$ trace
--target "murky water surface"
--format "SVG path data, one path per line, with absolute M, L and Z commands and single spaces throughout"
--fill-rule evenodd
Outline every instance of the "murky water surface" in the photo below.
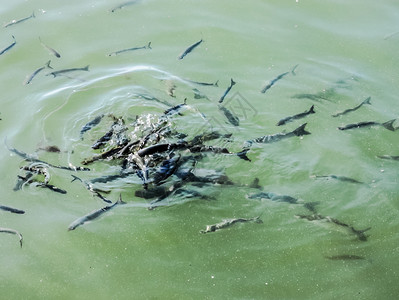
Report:
M 15 24 L 0 28 L 1 104 L 0 137 L 4 142 L 0 149 L 2 194 L 0 204 L 24 210 L 24 215 L 0 210 L 0 227 L 17 230 L 24 237 L 21 250 L 18 235 L 0 233 L 1 257 L 0 285 L 2 296 L 8 299 L 177 299 L 396 299 L 398 294 L 399 162 L 377 156 L 399 156 L 398 133 L 379 125 L 342 131 L 337 127 L 368 121 L 381 124 L 399 117 L 398 93 L 399 4 L 395 1 L 231 1 L 171 1 L 141 0 L 122 7 L 123 1 L 1 1 L 0 23 L 5 25 L 15 19 Z M 214 131 L 232 136 L 205 142 L 238 153 L 246 141 L 271 134 L 291 132 L 305 122 L 308 135 L 291 137 L 270 144 L 254 143 L 247 154 L 250 162 L 233 155 L 207 153 L 194 167 L 195 175 L 207 177 L 224 174 L 235 184 L 185 185 L 182 193 L 173 193 L 152 210 L 148 210 L 151 200 L 135 196 L 143 188 L 141 179 L 134 175 L 96 186 L 111 191 L 105 196 L 114 202 L 120 195 L 127 204 L 118 206 L 98 218 L 71 231 L 66 230 L 73 221 L 108 204 L 91 194 L 79 181 L 71 182 L 73 175 L 89 181 L 102 176 L 120 174 L 120 162 L 99 161 L 89 165 L 90 172 L 77 172 L 49 167 L 50 184 L 68 191 L 65 195 L 28 183 L 15 192 L 17 177 L 26 174 L 19 168 L 30 165 L 6 146 L 20 150 L 55 166 L 81 166 L 83 160 L 101 152 L 89 147 L 113 125 L 111 115 L 123 118 L 130 139 L 140 138 L 148 128 L 159 121 L 166 109 L 182 103 L 187 98 L 185 110 L 168 118 L 168 127 L 192 138 L 200 133 Z M 206 226 L 235 218 L 252 218 L 257 216 L 264 222 L 239 222 L 215 232 L 201 234 Z M 277 127 L 278 120 L 309 110 L 313 104 L 316 113 Z M 105 115 L 99 124 L 81 135 L 81 128 L 99 115 Z M 298 201 L 283 201 L 292 198 L 252 197 L 260 192 L 291 196 Z M 371 102 L 336 118 L 331 116 L 356 106 L 369 97 Z M 202 43 L 180 60 L 178 56 L 188 47 L 202 39 Z M 85 66 L 89 68 L 53 76 L 51 72 Z M 62 152 L 52 153 L 39 149 L 56 145 Z M 162 186 L 168 187 L 179 179 L 174 174 Z M 231 83 L 236 82 L 221 104 L 219 100 Z M 217 83 L 217 86 L 202 86 L 190 81 Z M 227 109 L 234 118 L 229 120 L 219 107 Z M 250 186 L 255 177 L 259 179 L 259 187 Z M 118 53 L 113 52 L 136 47 L 140 49 Z M 160 141 L 177 142 L 175 136 Z M 188 151 L 178 150 L 182 156 L 188 156 Z M 394 121 L 393 129 L 399 128 L 399 121 Z

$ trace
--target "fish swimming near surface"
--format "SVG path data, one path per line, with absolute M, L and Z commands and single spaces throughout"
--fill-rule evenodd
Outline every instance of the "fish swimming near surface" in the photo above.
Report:
M 1 50 L 0 51 L 0 55 L 1 55 L 8 51 L 13 47 L 16 45 L 16 40 L 14 36 L 12 34 L 13 41 L 10 45 L 6 47 Z
M 90 130 L 97 125 L 98 125 L 104 116 L 103 114 L 96 117 L 92 120 L 88 122 L 88 123 L 84 125 L 80 131 L 80 133 L 81 137 L 82 137 L 84 133 Z
M 192 51 L 203 42 L 202 38 L 201 40 L 188 47 L 185 51 L 178 56 L 179 61 L 180 60 L 182 59 L 188 54 Z
M 358 105 L 353 108 L 347 109 L 341 112 L 337 113 L 333 115 L 332 116 L 332 117 L 336 117 L 344 115 L 350 112 L 356 111 L 358 109 L 364 105 L 369 104 L 367 105 L 371 105 L 370 99 L 371 101 L 371 97 L 368 97 L 362 102 Z
M 157 186 L 163 183 L 165 179 L 166 179 L 172 175 L 176 170 L 179 164 L 178 164 L 181 157 L 179 154 L 178 156 L 174 156 L 168 159 L 163 161 L 158 170 L 154 175 L 153 184 L 154 182 Z
M 1 205 L 0 206 L 0 210 L 2 210 L 10 212 L 17 214 L 24 214 L 25 212 L 25 211 L 15 208 L 7 206 Z
M 104 197 L 100 192 L 105 193 L 109 193 L 109 191 L 102 190 L 94 187 L 90 182 L 83 180 L 80 178 L 74 175 L 70 175 L 74 178 L 70 181 L 73 182 L 76 180 L 80 181 L 86 188 L 88 190 L 96 196 L 102 200 L 107 203 L 112 203 L 112 201 Z
M 399 160 L 399 156 L 385 155 L 380 155 L 382 156 L 377 156 L 378 158 L 390 160 Z
M 30 19 L 35 18 L 35 15 L 33 11 L 32 14 L 30 16 L 17 20 L 14 19 L 7 23 L 3 26 L 4 28 L 14 25 L 21 23 Z
M 232 113 L 229 109 L 224 106 L 218 105 L 218 109 L 224 114 L 227 119 L 229 123 L 235 126 L 239 126 L 239 118 Z
M 138 50 L 143 49 L 152 49 L 151 47 L 151 43 L 150 41 L 147 45 L 140 47 L 135 47 L 121 50 L 109 53 L 108 56 L 115 56 L 125 52 L 129 52 Z
M 219 80 L 216 80 L 218 81 L 211 83 L 213 82 L 202 82 L 194 81 L 186 79 L 184 79 L 184 80 L 189 82 L 195 84 L 203 86 L 213 86 L 218 87 L 218 84 Z
M 0 227 L 0 233 L 8 233 L 17 235 L 19 238 L 19 240 L 21 248 L 22 248 L 22 243 L 23 239 L 22 234 L 21 234 L 16 230 L 9 228 Z
M 394 126 L 393 125 L 396 120 L 397 119 L 395 119 L 382 123 L 371 121 L 360 122 L 358 123 L 345 125 L 345 126 L 338 127 L 339 130 L 348 130 L 357 128 L 361 128 L 375 126 L 381 126 L 391 131 L 394 131 L 398 128 L 394 128 Z
M 231 78 L 231 82 L 229 87 L 226 90 L 219 100 L 219 103 L 221 103 L 225 100 L 224 99 L 232 88 L 236 83 L 237 82 L 233 82 L 235 81 Z
M 111 9 L 109 10 L 113 13 L 118 10 L 137 3 L 140 1 L 138 0 L 131 0 L 133 1 L 129 1 L 122 3 Z
M 277 126 L 285 125 L 285 124 L 294 120 L 303 118 L 311 114 L 313 114 L 315 113 L 314 109 L 314 105 L 313 104 L 309 110 L 302 113 L 297 114 L 293 116 L 287 117 L 283 119 L 280 120 L 277 124 Z
M 187 98 L 185 98 L 183 103 L 170 108 L 164 111 L 164 115 L 170 116 L 171 115 L 178 113 L 180 114 L 179 111 L 181 108 L 187 105 L 186 102 Z
M 58 51 L 57 51 L 54 49 L 43 43 L 40 37 L 39 36 L 39 40 L 42 46 L 48 50 L 50 54 L 51 54 L 57 57 L 58 58 L 62 57 L 61 56 Z
M 274 193 L 268 192 L 262 192 L 254 194 L 253 194 L 248 197 L 250 199 L 260 199 L 264 198 L 265 199 L 269 199 L 273 201 L 284 202 L 295 204 L 297 203 L 298 199 L 295 198 L 287 195 L 279 195 Z
M 60 70 L 56 71 L 46 74 L 46 76 L 53 75 L 54 79 L 56 76 L 63 75 L 66 73 L 78 71 L 89 71 L 89 65 L 87 65 L 87 66 L 79 68 L 72 68 Z
M 279 75 L 268 83 L 267 85 L 262 88 L 261 93 L 264 93 L 273 86 L 276 82 L 280 80 L 288 74 L 290 73 L 288 72 L 284 72 L 286 73 L 283 73 Z M 293 70 L 294 71 L 295 67 Z
M 309 221 L 324 221 L 332 223 L 340 226 L 345 228 L 351 233 L 357 236 L 357 238 L 361 241 L 367 241 L 368 237 L 365 233 L 367 231 L 371 229 L 371 227 L 369 227 L 363 230 L 359 230 L 354 228 L 354 227 L 343 222 L 335 218 L 329 217 L 330 216 L 325 216 L 318 214 L 312 214 L 308 215 L 297 215 L 295 216 L 301 219 L 306 219 Z
M 218 230 L 232 226 L 233 224 L 240 223 L 252 222 L 259 223 L 263 223 L 263 222 L 260 218 L 260 216 L 256 216 L 258 217 L 250 218 L 242 218 L 226 219 L 219 223 L 212 225 L 207 225 L 205 230 L 201 230 L 200 233 L 208 233 L 218 231 Z
M 103 207 L 97 210 L 95 210 L 84 216 L 79 218 L 73 222 L 69 225 L 68 230 L 69 231 L 76 229 L 77 227 L 82 225 L 99 217 L 110 210 L 119 205 L 125 204 L 127 202 L 122 201 L 122 198 L 120 194 L 118 202 L 117 201 L 111 205 Z
M 311 175 L 310 178 L 320 179 L 321 178 L 330 179 L 334 179 L 339 181 L 353 183 L 357 184 L 368 185 L 365 183 L 352 178 L 344 176 L 332 175 Z
M 364 260 L 365 258 L 366 257 L 350 254 L 340 254 L 342 255 L 326 256 L 324 257 L 331 260 Z
M 245 148 L 252 146 L 253 143 L 271 143 L 279 141 L 290 137 L 307 135 L 311 134 L 311 133 L 305 130 L 305 125 L 306 127 L 307 123 L 305 123 L 300 126 L 291 132 L 285 133 L 279 133 L 271 135 L 268 135 L 251 140 L 247 141 L 245 144 Z
M 31 83 L 32 81 L 36 76 L 38 74 L 43 70 L 46 68 L 53 69 L 50 65 L 51 61 L 50 59 L 45 65 L 35 70 L 32 74 L 27 77 L 23 84 L 26 85 Z

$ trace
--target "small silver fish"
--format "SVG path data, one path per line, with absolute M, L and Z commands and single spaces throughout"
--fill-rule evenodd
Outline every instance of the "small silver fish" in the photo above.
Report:
M 89 71 L 89 65 L 86 66 L 81 68 L 72 68 L 60 70 L 56 71 L 46 74 L 46 76 L 51 75 L 53 75 L 55 77 L 59 75 L 62 75 L 66 73 L 77 71 Z
M 18 24 L 27 20 L 32 19 L 30 18 L 35 18 L 35 15 L 33 11 L 32 14 L 30 16 L 17 20 L 12 20 L 4 25 L 4 28 L 14 25 Z
M 45 65 L 37 69 L 29 76 L 26 79 L 23 83 L 25 85 L 30 84 L 32 81 L 36 76 L 39 73 L 46 68 L 53 69 L 50 65 L 51 61 L 50 59 Z
M 264 93 L 269 89 L 278 81 L 288 74 L 290 73 L 288 72 L 284 72 L 286 73 L 283 73 L 279 75 L 268 83 L 265 87 L 262 88 L 261 93 Z M 293 72 L 295 68 L 296 67 L 294 67 Z
M 16 40 L 14 36 L 12 35 L 13 40 L 13 44 L 12 42 L 9 46 L 6 47 L 1 50 L 0 51 L 0 55 L 4 54 L 6 52 L 16 45 Z
M 203 42 L 202 38 L 201 40 L 188 47 L 183 53 L 178 56 L 179 61 L 180 60 L 184 58 L 184 57 L 192 51 Z
M 40 42 L 43 47 L 47 49 L 50 53 L 58 58 L 62 57 L 61 56 L 56 50 L 43 43 L 40 37 L 39 38 Z
M 114 204 L 95 210 L 84 216 L 79 218 L 73 222 L 69 225 L 68 230 L 69 231 L 73 230 L 87 222 L 91 221 L 99 217 L 116 206 L 118 205 L 125 204 L 125 203 L 119 195 L 119 200 L 114 203 Z
M 231 78 L 231 82 L 229 87 L 226 90 L 219 100 L 219 103 L 222 103 L 224 99 L 232 88 L 236 83 L 237 82 L 233 82 L 235 81 Z
M 252 221 L 258 223 L 263 223 L 263 222 L 260 218 L 260 216 L 256 216 L 258 217 L 250 218 L 242 218 L 226 219 L 219 223 L 212 225 L 207 225 L 205 230 L 201 230 L 200 233 L 205 233 L 214 232 L 221 229 L 229 227 L 234 224 L 237 223 L 251 222 Z
M 150 41 L 147 45 L 140 47 L 135 47 L 121 50 L 109 53 L 108 56 L 115 56 L 125 52 L 127 52 L 143 49 L 152 49 L 151 47 L 151 43 Z
M 116 11 L 117 10 L 124 8 L 124 7 L 132 5 L 138 3 L 136 2 L 140 2 L 138 0 L 134 0 L 132 1 L 128 1 L 121 4 L 115 7 L 110 10 L 112 13 Z
M 371 105 L 371 101 L 370 103 L 371 97 L 366 98 L 363 102 L 362 102 L 358 105 L 353 108 L 347 109 L 341 112 L 337 113 L 333 115 L 332 116 L 332 117 L 336 117 L 347 114 L 347 113 L 355 111 L 364 105 L 367 104 Z

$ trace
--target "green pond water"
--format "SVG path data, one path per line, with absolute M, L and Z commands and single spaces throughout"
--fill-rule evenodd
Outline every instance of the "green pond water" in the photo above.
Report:
M 341 131 L 336 127 L 366 121 L 385 122 L 399 117 L 399 32 L 399 3 L 393 0 L 371 1 L 309 0 L 255 1 L 172 1 L 142 0 L 118 9 L 124 1 L 18 1 L 0 0 L 0 50 L 17 43 L 0 56 L 0 140 L 1 204 L 26 211 L 20 215 L 0 210 L 0 227 L 18 230 L 24 236 L 22 249 L 16 235 L 0 232 L 0 287 L 2 299 L 397 299 L 399 292 L 399 161 L 377 158 L 382 155 L 399 156 L 399 131 L 391 131 L 379 126 Z M 81 165 L 82 160 L 99 152 L 89 147 L 110 128 L 112 121 L 108 116 L 81 138 L 80 131 L 85 124 L 102 114 L 120 116 L 132 124 L 137 117 L 154 122 L 169 107 L 183 103 L 187 97 L 187 107 L 181 114 L 170 117 L 171 127 L 190 136 L 214 130 L 232 137 L 206 143 L 239 152 L 246 141 L 266 135 L 291 131 L 306 122 L 310 135 L 289 138 L 272 144 L 254 144 L 248 153 L 251 162 L 229 155 L 208 153 L 196 166 L 196 172 L 206 175 L 216 171 L 228 176 L 236 185 L 209 184 L 196 189 L 205 199 L 174 194 L 153 211 L 148 209 L 150 201 L 134 195 L 143 185 L 136 175 L 103 184 L 111 192 L 105 196 L 115 202 L 121 194 L 127 205 L 117 207 L 95 220 L 68 232 L 68 226 L 79 217 L 107 205 L 77 182 L 71 182 L 71 174 L 89 180 L 106 175 L 119 174 L 118 163 L 99 161 L 90 165 L 91 172 L 73 172 L 50 167 L 51 184 L 68 191 L 62 194 L 28 184 L 18 191 L 14 190 L 21 167 L 30 164 L 6 148 L 6 144 L 54 165 Z M 216 232 L 201 234 L 205 227 L 232 218 L 252 218 L 257 216 L 264 222 L 239 223 Z M 232 125 L 218 108 L 218 102 L 233 78 L 236 83 L 221 104 L 239 118 L 239 126 Z M 262 191 L 299 198 L 297 204 L 267 199 L 250 199 L 251 195 Z M 316 213 L 349 226 L 338 225 L 326 219 L 311 221 L 296 216 L 312 214 L 302 203 L 317 202 Z M 316 113 L 282 126 L 275 126 L 280 119 L 308 110 L 313 104 Z M 357 105 L 370 96 L 371 103 L 338 118 L 331 115 Z M 49 72 L 88 66 L 90 71 L 77 71 L 53 78 Z M 314 178 L 314 175 L 338 175 L 358 180 L 364 184 L 325 178 Z M 27 84 L 23 84 L 35 70 L 45 65 L 49 59 L 54 70 L 44 68 Z M 202 39 L 202 43 L 180 61 L 177 57 L 188 47 Z M 360 230 L 369 228 L 366 241 L 359 240 L 350 227 Z M 146 46 L 150 41 L 152 47 L 109 56 L 113 51 Z M 54 144 L 62 150 L 58 154 L 37 149 Z M 264 94 L 260 92 L 265 85 L 285 72 Z M 7 27 L 8 22 L 29 17 L 34 12 L 35 17 Z M 200 86 L 186 80 L 215 83 L 219 86 Z M 60 52 L 57 59 L 40 42 Z M 208 98 L 194 98 L 194 87 Z M 261 189 L 248 186 L 258 177 Z M 174 98 L 167 93 L 175 85 Z

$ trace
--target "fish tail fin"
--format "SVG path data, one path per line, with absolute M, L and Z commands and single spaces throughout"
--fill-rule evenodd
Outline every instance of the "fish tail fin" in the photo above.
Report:
M 236 83 L 231 77 L 231 86 L 235 85 Z
M 76 180 L 78 180 L 82 182 L 82 179 L 74 175 L 70 175 L 74 178 L 70 181 L 73 182 Z
M 218 87 L 218 84 L 219 80 L 217 80 L 214 84 L 214 86 Z
M 37 17 L 35 16 L 35 12 L 33 11 L 31 15 L 32 19 L 33 18 Z
M 307 123 L 305 123 L 303 124 L 293 131 L 293 132 L 296 136 L 300 136 L 307 135 L 311 134 L 311 133 L 305 130 L 305 125 L 306 127 Z
M 89 65 L 88 65 L 84 67 L 83 70 L 88 71 L 89 71 Z
M 244 160 L 252 162 L 251 161 L 251 160 L 249 157 L 248 159 L 247 152 L 251 149 L 247 148 L 245 149 L 244 149 L 240 152 L 236 153 L 236 155 L 240 158 Z
M 152 49 L 151 44 L 151 42 L 149 42 L 146 47 L 148 49 Z
M 314 109 L 314 105 L 313 104 L 309 110 L 309 113 L 313 113 L 311 114 L 316 113 Z
M 117 204 L 126 204 L 126 202 L 122 200 L 122 197 L 120 193 L 119 198 L 117 202 Z
M 394 131 L 395 131 L 395 128 L 393 127 L 393 123 L 397 120 L 395 119 L 388 121 L 382 124 L 383 127 L 389 130 Z
M 50 66 L 51 60 L 50 60 L 45 64 L 45 68 L 46 67 L 50 69 L 52 69 L 54 68 Z
M 371 97 L 369 97 L 363 101 L 362 104 L 362 105 L 367 104 L 371 105 Z

